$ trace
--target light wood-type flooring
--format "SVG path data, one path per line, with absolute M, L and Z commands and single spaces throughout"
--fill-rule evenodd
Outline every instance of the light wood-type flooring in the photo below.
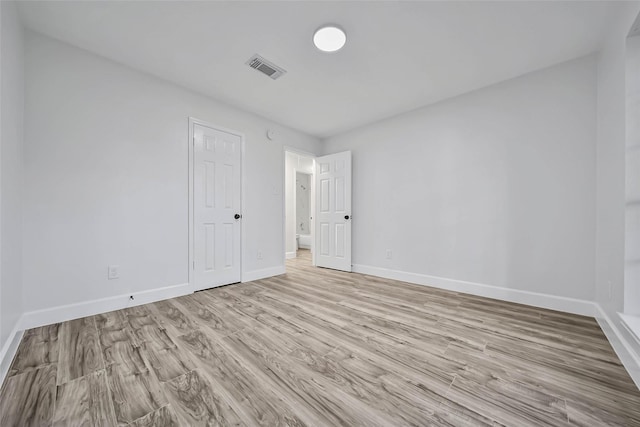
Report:
M 640 426 L 640 394 L 593 319 L 362 275 L 312 268 L 308 252 L 288 262 L 288 274 L 259 281 L 213 289 L 178 298 L 38 328 L 27 331 L 0 392 L 0 426 L 173 426 L 227 425 L 300 426 L 500 426 Z

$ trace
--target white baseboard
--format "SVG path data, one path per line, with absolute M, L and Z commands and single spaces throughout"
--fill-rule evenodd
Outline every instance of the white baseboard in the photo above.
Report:
M 287 273 L 286 272 L 285 266 L 281 265 L 282 266 L 271 267 L 263 269 L 246 272 L 243 272 L 242 277 L 242 282 L 248 282 L 262 279 L 279 275 Z
M 21 329 L 27 329 L 98 314 L 120 309 L 149 303 L 193 293 L 193 288 L 187 283 L 160 288 L 89 301 L 66 305 L 40 310 L 32 311 L 24 313 L 21 323 Z M 132 301 L 129 296 L 134 296 Z
M 640 389 L 640 353 L 636 352 L 630 342 L 602 308 L 594 302 L 533 292 L 504 288 L 488 285 L 382 268 L 356 264 L 352 266 L 354 272 L 390 279 L 496 299 L 588 316 L 595 317 L 615 351 L 636 384 Z M 192 287 L 186 283 L 167 287 L 51 308 L 24 313 L 17 322 L 0 352 L 0 385 L 4 380 L 26 329 L 83 317 L 180 296 L 192 293 Z M 242 282 L 248 282 L 286 273 L 285 266 L 277 266 L 243 273 Z M 130 300 L 129 296 L 133 294 L 134 300 Z
M 517 303 L 593 317 L 597 315 L 597 307 L 595 303 L 590 301 L 520 290 L 505 288 L 489 285 L 420 274 L 363 265 L 354 264 L 351 268 L 354 272 L 422 285 L 495 299 Z
M 296 252 L 286 252 L 286 259 L 292 259 L 297 257 L 297 256 Z
M 443 289 L 496 299 L 529 305 L 537 307 L 567 312 L 586 316 L 595 317 L 608 340 L 635 384 L 640 388 L 640 353 L 635 350 L 632 340 L 634 337 L 631 331 L 621 331 L 602 308 L 599 304 L 589 301 L 526 291 L 505 288 L 420 274 L 387 269 L 362 265 L 352 265 L 352 271 L 359 273 Z M 627 339 L 625 332 L 631 337 Z
M 638 346 L 640 346 L 640 316 L 631 315 L 623 313 L 618 313 L 618 315 L 622 321 L 622 323 Z
M 629 337 L 625 336 L 625 333 L 613 322 L 611 318 L 601 306 L 597 304 L 598 313 L 595 317 L 608 340 L 627 371 L 640 390 L 640 352 L 635 350 L 633 341 L 635 337 L 631 331 L 626 331 Z
M 8 372 L 9 368 L 24 334 L 24 330 L 20 329 L 21 322 L 22 318 L 17 320 L 17 321 L 0 352 L 0 384 L 2 384 Z

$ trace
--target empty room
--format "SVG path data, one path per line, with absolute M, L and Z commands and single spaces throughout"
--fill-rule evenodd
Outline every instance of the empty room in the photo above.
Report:
M 0 8 L 0 426 L 640 426 L 640 1 L 1 1 Z

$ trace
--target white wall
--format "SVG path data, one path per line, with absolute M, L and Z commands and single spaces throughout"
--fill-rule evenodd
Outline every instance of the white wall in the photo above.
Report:
M 590 301 L 594 298 L 595 230 L 596 69 L 594 57 L 586 57 L 532 73 L 326 140 L 325 153 L 353 150 L 353 262 L 356 268 L 373 267 Z M 386 250 L 392 250 L 392 259 L 385 259 Z
M 627 38 L 626 47 L 626 85 L 625 90 L 626 96 L 626 127 L 625 168 L 625 266 L 624 289 L 624 312 L 631 315 L 640 316 L 640 125 L 637 120 L 640 116 L 640 35 Z
M 304 155 L 293 151 L 285 151 L 285 194 L 286 208 L 285 206 L 286 253 L 287 257 L 295 257 L 296 249 L 296 211 L 295 207 L 296 179 L 296 171 L 307 173 L 313 173 L 313 157 Z
M 296 234 L 309 235 L 311 234 L 310 226 L 311 210 L 310 212 L 311 182 L 311 175 L 307 173 L 297 172 L 296 175 Z
M 640 9 L 639 2 L 625 4 L 626 10 L 622 11 L 618 20 L 614 25 L 597 57 L 597 86 L 598 90 L 597 139 L 597 195 L 596 296 L 595 300 L 600 305 L 612 326 L 625 338 L 630 350 L 640 358 L 640 348 L 626 331 L 616 313 L 624 309 L 625 226 L 625 105 L 626 101 L 625 76 L 626 38 L 630 28 Z M 640 379 L 640 369 L 636 368 L 635 376 Z M 612 341 L 617 351 L 621 348 Z M 614 336 L 608 333 L 608 337 L 611 341 Z
M 0 92 L 1 96 L 0 115 L 0 226 L 0 349 L 6 344 L 23 311 L 22 296 L 22 207 L 23 177 L 23 107 L 24 103 L 23 56 L 23 33 L 18 17 L 15 2 L 0 2 L 1 25 L 0 70 Z
M 245 190 L 243 212 L 243 227 L 246 234 L 243 262 L 243 273 L 283 268 L 283 145 L 317 153 L 318 140 L 254 115 L 233 108 L 76 48 L 33 33 L 26 33 L 26 94 L 24 254 L 25 311 L 33 310 L 187 283 L 188 135 L 188 116 L 244 133 L 246 140 L 244 163 Z M 107 280 L 107 267 L 111 264 L 120 265 L 120 280 Z M 269 141 L 264 134 L 268 128 L 276 130 L 276 141 Z M 257 260 L 257 251 L 262 251 L 263 259 Z
M 598 55 L 597 62 L 598 113 L 597 118 L 597 234 L 596 300 L 607 310 L 621 310 L 623 306 L 624 285 L 625 181 L 625 108 L 626 99 L 625 86 L 625 78 L 626 36 L 639 9 L 638 4 L 631 3 L 627 5 L 628 10 L 613 27 L 610 35 Z

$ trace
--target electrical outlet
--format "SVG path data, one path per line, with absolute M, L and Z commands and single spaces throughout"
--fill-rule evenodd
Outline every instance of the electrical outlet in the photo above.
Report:
M 110 280 L 117 279 L 120 277 L 119 274 L 119 266 L 117 265 L 109 265 L 108 268 L 108 279 Z
M 388 249 L 387 251 L 386 249 L 386 259 L 392 259 L 392 251 Z
M 259 249 L 257 252 L 257 258 L 258 260 L 262 260 L 263 258 L 262 252 Z

